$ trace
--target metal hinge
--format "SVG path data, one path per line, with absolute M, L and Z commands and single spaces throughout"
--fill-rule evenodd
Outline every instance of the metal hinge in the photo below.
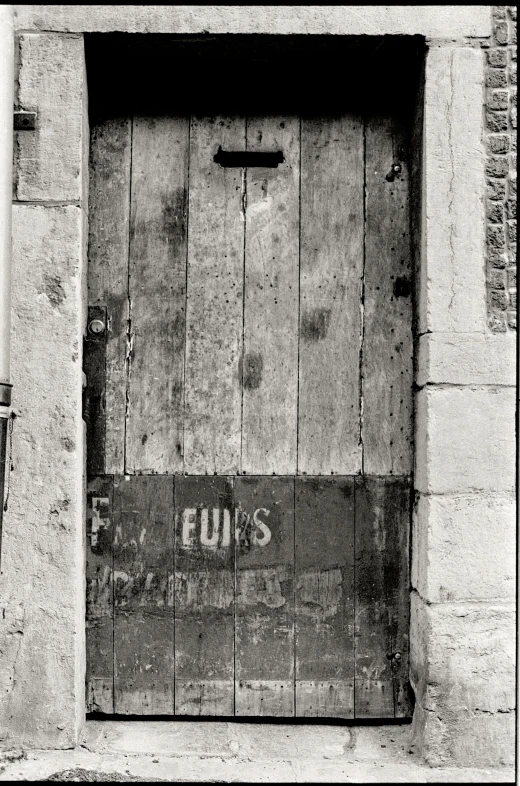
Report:
M 35 130 L 36 126 L 37 114 L 35 111 L 27 111 L 21 110 L 14 112 L 14 130 Z

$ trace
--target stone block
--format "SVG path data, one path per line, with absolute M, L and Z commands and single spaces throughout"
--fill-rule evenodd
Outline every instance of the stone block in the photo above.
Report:
M 486 79 L 486 83 L 487 87 L 494 88 L 502 88 L 507 87 L 507 77 L 505 69 L 491 68 L 487 71 Z
M 489 146 L 491 153 L 500 154 L 504 154 L 509 152 L 510 146 L 510 139 L 508 135 L 502 134 L 501 135 L 491 136 L 489 138 Z
M 492 111 L 497 111 L 506 110 L 508 107 L 508 90 L 493 90 L 489 98 L 488 97 L 487 107 Z
M 490 200 L 487 205 L 487 216 L 489 221 L 493 223 L 502 223 L 504 219 L 504 207 L 502 203 Z
M 453 496 L 437 495 L 424 495 L 420 497 L 414 511 L 413 530 L 412 585 L 428 603 L 480 600 L 514 600 L 516 592 L 515 582 L 516 572 L 516 512 L 514 496 L 474 494 Z
M 505 311 L 507 308 L 509 301 L 508 297 L 504 291 L 500 290 L 491 290 L 489 294 L 489 301 L 491 308 L 500 310 Z
M 462 493 L 474 491 L 513 492 L 515 484 L 515 389 L 507 387 L 480 387 L 468 386 L 463 388 L 449 387 L 426 387 L 418 392 L 416 402 L 416 459 L 415 480 L 417 490 L 424 493 Z
M 12 362 L 13 408 L 16 415 L 13 432 L 13 466 L 9 505 L 4 521 L 2 564 L 2 593 L 0 605 L 0 739 L 4 747 L 59 748 L 74 746 L 84 715 L 84 678 L 85 622 L 83 473 L 84 437 L 82 414 L 82 338 L 84 325 L 82 279 L 84 245 L 82 209 L 76 206 L 56 207 L 16 205 L 13 210 L 13 253 Z
M 487 179 L 487 194 L 490 200 L 501 200 L 505 198 L 505 182 L 502 180 Z
M 486 163 L 486 175 L 491 177 L 502 178 L 507 177 L 509 169 L 509 163 L 506 157 L 490 156 Z
M 507 22 L 499 22 L 494 25 L 494 37 L 497 44 L 502 46 L 507 44 L 509 40 L 508 27 Z
M 85 127 L 84 116 L 87 99 L 83 40 L 81 36 L 67 36 L 52 34 L 22 34 L 20 38 L 20 61 L 18 103 L 20 108 L 37 112 L 36 131 L 15 131 L 14 198 L 20 201 L 81 201 L 84 178 L 82 168 Z
M 414 592 L 411 601 L 411 676 L 417 700 L 414 716 L 414 735 L 428 763 L 434 766 L 449 766 L 455 763 L 459 766 L 493 766 L 511 764 L 514 758 L 515 656 L 515 605 L 467 604 L 451 604 L 429 605 Z
M 456 603 L 428 604 L 415 592 L 411 594 L 411 676 L 420 693 L 422 707 L 430 711 L 435 703 L 461 711 L 498 713 L 511 711 L 515 706 L 515 683 L 516 659 L 515 636 L 515 604 L 494 604 Z
M 483 332 L 486 325 L 484 251 L 485 236 L 484 229 L 485 192 L 484 169 L 485 151 L 482 142 L 482 102 L 484 75 L 484 55 L 481 50 L 444 47 L 429 50 L 426 63 L 424 135 L 425 139 L 424 180 L 427 185 L 424 210 L 424 251 L 419 300 L 419 332 Z
M 488 325 L 491 331 L 496 334 L 503 334 L 507 332 L 506 321 L 505 314 L 498 312 L 496 313 L 490 313 L 488 316 Z
M 455 712 L 448 710 L 442 705 L 425 711 L 419 702 L 414 711 L 412 736 L 414 748 L 420 750 L 427 764 L 434 768 L 445 768 L 446 777 L 438 777 L 439 782 L 451 784 L 455 780 L 448 773 L 461 773 L 465 770 L 446 770 L 450 767 L 461 767 L 493 768 L 491 779 L 496 782 L 500 768 L 515 765 L 514 744 L 516 722 L 514 712 L 483 713 Z M 483 783 L 482 775 L 477 775 L 477 782 Z M 476 773 L 482 773 L 483 769 L 477 769 Z
M 487 52 L 487 61 L 490 66 L 496 68 L 505 67 L 507 64 L 507 50 L 499 49 L 489 49 Z
M 488 286 L 492 289 L 505 290 L 505 270 L 497 270 L 491 266 L 488 270 Z
M 506 112 L 495 112 L 491 111 L 486 113 L 486 118 L 487 126 L 488 130 L 495 133 L 508 130 L 508 121 Z
M 487 253 L 487 259 L 489 263 L 488 268 L 491 266 L 497 269 L 505 269 L 510 262 L 508 256 L 505 252 L 503 253 L 499 253 L 496 251 L 488 248 Z
M 494 251 L 498 253 L 503 251 L 505 244 L 505 236 L 503 226 L 487 226 L 487 241 L 488 251 Z
M 168 33 L 250 33 L 367 35 L 393 34 L 398 35 L 414 34 L 430 37 L 488 37 L 491 31 L 491 20 L 488 6 L 366 6 L 360 7 L 338 6 L 186 6 L 36 5 L 16 5 L 15 10 L 15 25 L 18 30 L 51 30 L 69 32 L 104 32 L 117 31 L 139 33 L 151 32 Z
M 463 385 L 479 384 L 488 385 L 516 385 L 516 347 L 514 337 L 510 336 L 503 337 L 484 334 L 460 334 L 434 333 L 421 336 L 419 340 L 417 383 L 421 387 L 429 383 Z

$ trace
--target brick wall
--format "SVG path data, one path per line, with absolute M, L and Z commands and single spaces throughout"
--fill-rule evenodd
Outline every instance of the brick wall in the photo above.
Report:
M 504 332 L 516 329 L 516 138 L 517 116 L 516 6 L 492 6 L 493 33 L 487 53 L 486 79 L 487 95 L 486 103 L 487 183 L 487 274 L 488 324 L 493 332 Z

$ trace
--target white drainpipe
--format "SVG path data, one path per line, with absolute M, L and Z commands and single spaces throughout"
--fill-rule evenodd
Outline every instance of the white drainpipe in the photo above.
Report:
M 11 395 L 10 372 L 11 250 L 12 178 L 14 93 L 14 36 L 13 31 L 14 5 L 0 5 L 0 555 L 3 516 L 7 433 L 10 414 Z

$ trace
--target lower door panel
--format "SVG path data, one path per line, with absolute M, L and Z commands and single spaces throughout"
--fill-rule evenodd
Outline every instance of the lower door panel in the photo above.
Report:
M 410 513 L 410 479 L 406 477 L 310 477 L 142 475 L 121 477 L 93 476 L 88 485 L 87 561 L 87 711 L 109 714 L 372 718 L 407 717 L 411 715 L 408 675 L 409 583 L 408 572 L 408 540 Z

